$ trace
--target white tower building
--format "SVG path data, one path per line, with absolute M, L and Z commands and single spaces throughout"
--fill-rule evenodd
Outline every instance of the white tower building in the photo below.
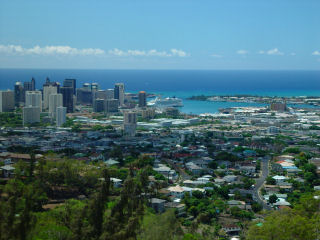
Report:
M 66 122 L 66 118 L 67 108 L 65 107 L 60 106 L 62 107 L 57 107 L 56 116 L 56 124 L 59 128 L 60 127 Z
M 51 94 L 49 97 L 49 113 L 52 119 L 56 118 L 57 107 L 62 107 L 63 105 L 63 95 L 61 94 Z
M 51 94 L 57 94 L 58 92 L 58 88 L 57 86 L 47 85 L 49 86 L 44 86 L 43 89 L 43 99 L 44 103 L 43 106 L 46 111 L 49 107 L 49 98 Z
M 26 107 L 32 106 L 33 107 L 39 107 L 40 109 L 40 113 L 42 110 L 42 95 L 41 91 L 26 91 L 25 98 L 26 99 L 25 104 Z

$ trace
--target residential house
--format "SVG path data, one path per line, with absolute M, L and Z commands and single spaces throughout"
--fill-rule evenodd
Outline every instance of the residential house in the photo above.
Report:
M 14 174 L 14 172 L 15 168 L 10 165 L 6 165 L 1 167 L 0 168 L 2 171 L 4 179 L 5 178 L 11 178 Z
M 165 204 L 167 201 L 162 199 L 154 198 L 153 197 L 150 201 L 150 204 L 153 209 L 158 213 L 161 213 L 165 211 Z

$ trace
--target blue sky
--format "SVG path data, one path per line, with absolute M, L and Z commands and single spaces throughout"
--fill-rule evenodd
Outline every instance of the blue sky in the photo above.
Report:
M 114 69 L 296 69 L 307 69 L 320 70 L 320 0 L 202 0 L 163 0 L 159 1 L 147 0 L 111 0 L 107 1 L 97 0 L 63 0 L 48 1 L 24 0 L 0 0 L 0 68 L 85 68 Z

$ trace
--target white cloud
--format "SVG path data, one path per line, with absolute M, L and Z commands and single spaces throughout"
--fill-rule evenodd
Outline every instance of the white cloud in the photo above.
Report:
M 3 53 L 11 55 L 81 55 L 85 56 L 92 55 L 103 55 L 107 53 L 103 50 L 98 48 L 87 48 L 81 49 L 75 48 L 68 46 L 49 46 L 41 47 L 37 45 L 31 48 L 25 48 L 19 45 L 0 45 L 0 53 Z M 108 54 L 116 56 L 145 56 L 168 57 L 185 57 L 189 55 L 185 51 L 173 48 L 168 51 L 160 51 L 153 49 L 147 51 L 141 50 L 128 50 L 124 51 L 117 48 L 108 51 Z
M 266 50 L 266 54 L 271 55 L 284 55 L 284 53 L 279 51 L 279 49 L 277 48 L 273 48 L 275 49 L 271 49 L 267 51 Z
M 175 49 L 171 49 L 169 52 L 165 51 L 159 51 L 155 49 L 149 50 L 150 51 L 138 50 L 128 50 L 126 51 L 115 48 L 115 49 L 110 50 L 107 52 L 111 55 L 120 56 L 120 57 L 125 56 L 147 56 L 168 57 L 185 57 L 189 55 L 185 52 L 186 51 Z
M 84 56 L 91 55 L 101 55 L 105 53 L 105 51 L 101 49 L 97 48 L 87 48 L 81 49 L 73 48 L 69 46 L 49 46 L 41 47 L 37 45 L 32 48 L 23 48 L 22 46 L 18 45 L 0 45 L 0 53 L 13 54 L 30 55 L 28 54 L 39 55 L 86 55 Z
M 244 50 L 239 50 L 235 53 L 242 55 L 244 55 L 248 54 L 248 51 Z
M 258 54 L 262 54 L 273 55 L 284 55 L 284 53 L 280 51 L 279 50 L 278 48 L 274 48 L 266 51 L 262 50 L 258 51 Z M 295 53 L 291 53 L 291 55 L 295 55 Z
M 209 56 L 212 56 L 210 57 L 218 58 L 222 58 L 224 56 L 217 54 L 213 54 Z
M 317 51 L 317 50 L 313 52 L 312 55 L 319 56 L 320 56 L 320 51 Z

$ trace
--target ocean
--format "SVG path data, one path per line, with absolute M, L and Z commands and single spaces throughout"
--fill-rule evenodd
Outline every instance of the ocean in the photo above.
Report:
M 33 76 L 36 80 L 36 87 L 41 88 L 47 76 L 52 81 L 57 81 L 62 83 L 65 78 L 73 78 L 77 79 L 77 87 L 81 87 L 83 83 L 87 83 L 97 82 L 101 89 L 113 88 L 115 82 L 123 82 L 127 92 L 137 92 L 143 90 L 149 92 L 161 94 L 163 96 L 175 96 L 183 99 L 184 105 L 180 110 L 184 112 L 197 114 L 204 113 L 215 113 L 220 108 L 238 106 L 263 106 L 263 104 L 245 103 L 207 102 L 194 101 L 186 100 L 186 98 L 195 95 L 227 95 L 244 94 L 270 96 L 320 96 L 320 71 L 283 71 L 227 70 L 89 70 L 67 69 L 0 69 L 0 89 L 13 89 L 15 81 L 30 81 Z

